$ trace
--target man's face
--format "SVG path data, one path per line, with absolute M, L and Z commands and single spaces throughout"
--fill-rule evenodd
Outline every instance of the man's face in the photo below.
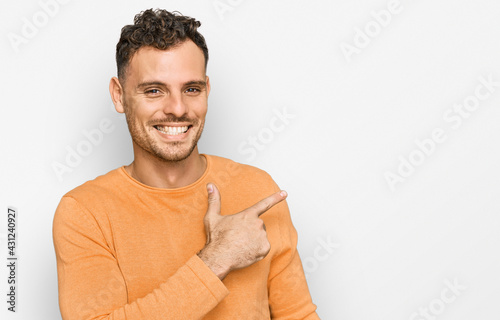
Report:
M 168 50 L 160 50 L 150 47 L 143 47 L 136 52 L 129 63 L 123 85 L 121 102 L 122 108 L 119 103 L 116 108 L 120 112 L 125 112 L 128 125 L 134 144 L 134 151 L 147 153 L 163 161 L 180 161 L 186 159 L 196 147 L 203 130 L 207 107 L 207 101 L 210 88 L 209 80 L 205 73 L 205 64 L 203 52 L 189 39 L 179 45 Z

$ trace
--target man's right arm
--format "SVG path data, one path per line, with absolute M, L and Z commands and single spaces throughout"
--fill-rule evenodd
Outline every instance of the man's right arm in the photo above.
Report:
M 216 306 L 229 292 L 222 282 L 198 256 L 194 255 L 167 280 L 156 289 L 142 298 L 129 303 L 126 284 L 118 264 L 115 254 L 106 241 L 95 218 L 72 197 L 63 197 L 56 211 L 53 227 L 53 235 L 58 267 L 59 297 L 60 310 L 64 320 L 145 319 L 151 320 L 160 319 L 192 319 L 201 318 Z

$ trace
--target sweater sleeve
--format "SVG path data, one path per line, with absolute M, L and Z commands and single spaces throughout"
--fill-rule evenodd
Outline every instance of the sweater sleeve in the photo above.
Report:
M 281 238 L 281 251 L 272 259 L 268 283 L 269 301 L 272 319 L 278 320 L 293 319 L 300 319 L 315 320 L 319 318 L 315 311 L 316 307 L 313 303 L 310 295 L 302 265 L 297 248 L 297 233 L 292 223 L 287 203 L 285 202 L 279 204 L 280 208 L 279 219 L 279 226 Z
M 219 279 L 198 256 L 194 255 L 169 278 L 157 288 L 142 298 L 129 302 L 127 296 L 127 287 L 114 252 L 108 244 L 95 219 L 73 198 L 64 196 L 55 213 L 53 225 L 53 238 L 57 261 L 59 302 L 62 318 L 66 320 L 105 320 L 146 319 L 150 320 L 163 319 L 200 319 L 211 310 L 228 295 L 229 291 Z

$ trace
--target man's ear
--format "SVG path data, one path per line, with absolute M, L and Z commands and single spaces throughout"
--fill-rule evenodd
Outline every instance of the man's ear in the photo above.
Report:
M 209 78 L 210 77 L 206 76 L 206 85 L 207 93 L 207 97 L 209 96 L 210 90 L 211 89 L 210 84 Z
M 112 77 L 110 81 L 109 88 L 111 98 L 115 106 L 116 111 L 120 113 L 124 113 L 123 96 L 123 89 L 118 78 L 116 77 Z

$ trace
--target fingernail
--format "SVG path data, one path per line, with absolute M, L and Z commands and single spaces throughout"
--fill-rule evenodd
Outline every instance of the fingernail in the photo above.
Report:
M 286 197 L 287 196 L 287 192 L 283 190 L 283 191 L 280 192 L 280 194 L 282 197 Z
M 212 184 L 208 183 L 210 184 L 207 184 L 207 190 L 209 194 L 213 192 L 213 188 Z

